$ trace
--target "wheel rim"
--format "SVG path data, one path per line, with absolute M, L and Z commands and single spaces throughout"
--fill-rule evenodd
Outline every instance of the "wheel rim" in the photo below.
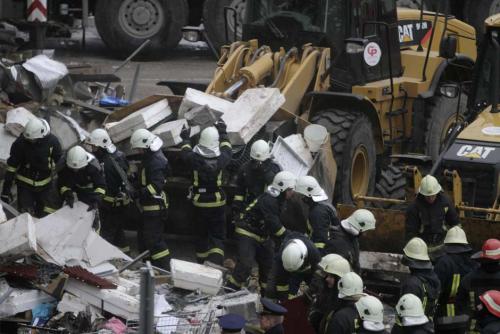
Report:
M 121 5 L 118 14 L 120 27 L 129 35 L 136 38 L 148 38 L 153 36 L 159 32 L 164 23 L 165 18 L 161 4 L 158 0 L 124 0 Z
M 359 145 L 356 149 L 353 155 L 351 167 L 351 193 L 353 196 L 360 195 L 366 195 L 368 190 L 369 178 L 369 168 L 368 153 L 366 147 L 363 145 Z
M 237 28 L 236 34 L 238 39 L 241 39 L 242 35 L 242 25 L 244 20 L 245 10 L 245 4 L 246 0 L 233 0 L 230 5 L 230 7 L 235 9 L 236 12 Z M 233 17 L 233 12 L 228 10 L 226 20 L 228 28 L 229 37 L 232 38 L 235 30 L 235 23 Z

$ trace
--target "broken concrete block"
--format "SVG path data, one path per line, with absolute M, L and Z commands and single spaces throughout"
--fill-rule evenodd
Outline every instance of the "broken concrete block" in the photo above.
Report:
M 399 254 L 391 253 L 382 253 L 376 252 L 360 251 L 360 265 L 363 270 L 376 271 L 380 272 L 395 273 L 409 273 L 409 268 L 401 263 L 403 255 Z
M 49 122 L 50 120 L 51 131 L 59 140 L 64 151 L 84 141 L 89 135 L 87 131 L 80 127 L 78 123 L 72 118 L 63 114 L 57 110 L 56 114 L 51 114 Z
M 187 88 L 181 104 L 178 111 L 178 118 L 184 118 L 185 113 L 193 108 L 206 105 L 213 110 L 223 113 L 227 111 L 232 108 L 233 103 L 224 99 L 218 97 L 192 88 Z
M 204 293 L 212 295 L 216 295 L 222 286 L 222 271 L 198 264 L 190 262 L 172 259 L 170 263 L 172 276 L 175 288 L 176 287 L 188 290 L 199 290 Z
M 41 88 L 45 90 L 49 90 L 53 89 L 62 78 L 68 74 L 68 70 L 66 66 L 62 62 L 55 61 L 46 56 L 47 55 L 42 54 L 29 59 L 22 65 L 24 69 L 34 74 L 37 81 Z
M 10 149 L 12 145 L 16 139 L 16 137 L 12 136 L 5 128 L 5 124 L 0 124 L 0 144 L 1 142 L 0 149 L 0 164 L 6 165 L 7 159 L 9 158 L 10 154 Z
M 49 303 L 55 301 L 55 299 L 42 291 L 27 289 L 19 289 L 10 287 L 3 278 L 0 282 L 0 294 L 3 298 L 2 302 L 0 302 L 0 318 L 9 317 L 21 312 L 31 310 L 38 305 L 44 303 Z
M 57 305 L 57 310 L 61 313 L 71 312 L 76 315 L 80 312 L 85 312 L 88 306 L 90 308 L 92 321 L 97 318 L 101 318 L 102 316 L 97 308 L 86 303 L 80 298 L 69 293 L 64 293 L 62 298 Z
M 285 142 L 290 146 L 295 153 L 297 153 L 308 166 L 311 166 L 313 162 L 313 158 L 311 153 L 307 145 L 307 143 L 304 139 L 301 134 L 293 134 L 295 135 L 286 136 L 288 137 L 284 138 Z
M 7 221 L 7 217 L 3 209 L 3 207 L 1 203 L 0 204 L 0 224 L 1 224 Z
M 296 177 L 307 175 L 310 168 L 307 161 L 306 161 L 298 154 L 295 151 L 282 137 L 278 137 L 278 138 L 274 144 L 271 153 L 275 160 L 280 166 L 284 170 L 292 172 Z
M 0 225 L 0 258 L 3 260 L 13 260 L 34 254 L 37 250 L 37 246 L 35 230 L 35 225 L 32 217 L 27 213 L 25 213 Z
M 114 142 L 119 142 L 130 137 L 135 130 L 143 128 L 149 129 L 164 120 L 173 113 L 169 106 L 167 99 L 162 99 L 129 115 L 121 120 L 120 121 L 106 124 L 105 126 L 110 136 Z
M 6 122 L 5 126 L 6 130 L 16 137 L 19 137 L 23 132 L 26 125 L 31 119 L 36 118 L 30 111 L 22 107 L 17 107 L 19 108 L 12 109 L 7 112 Z
M 161 138 L 163 142 L 163 147 L 168 147 L 175 146 L 181 143 L 182 139 L 180 136 L 183 127 L 188 125 L 186 119 L 180 119 L 174 121 L 168 122 L 160 125 L 152 132 Z
M 223 113 L 212 109 L 207 105 L 195 107 L 190 110 L 184 114 L 184 117 L 187 121 L 190 126 L 199 126 L 202 130 L 207 127 L 211 126 L 222 117 Z
M 242 145 L 247 144 L 258 131 L 266 124 L 285 101 L 284 97 L 277 88 L 255 88 L 244 91 L 242 95 L 234 102 L 232 107 L 221 117 L 227 125 L 227 130 L 230 140 L 233 145 Z
M 248 322 L 252 322 L 257 320 L 257 316 L 260 305 L 260 298 L 259 294 L 255 293 L 250 293 L 245 290 L 226 295 L 224 299 L 220 304 L 228 313 L 238 314 L 244 317 Z

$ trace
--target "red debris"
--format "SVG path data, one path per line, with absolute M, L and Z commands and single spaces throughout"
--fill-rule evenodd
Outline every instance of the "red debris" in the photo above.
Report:
M 0 272 L 6 273 L 10 276 L 16 277 L 28 280 L 33 281 L 37 280 L 38 276 L 38 270 L 37 266 L 33 265 L 21 264 L 12 264 L 0 266 Z
M 95 286 L 101 289 L 116 289 L 117 287 L 115 284 L 106 279 L 100 277 L 79 266 L 74 266 L 72 267 L 65 267 L 64 272 L 72 278 L 93 286 Z

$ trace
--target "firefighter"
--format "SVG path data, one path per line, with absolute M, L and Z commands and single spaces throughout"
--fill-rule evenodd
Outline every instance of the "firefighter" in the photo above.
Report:
M 463 314 L 468 314 L 471 319 L 469 325 L 470 333 L 476 333 L 480 332 L 476 329 L 477 321 L 477 305 L 480 305 L 479 296 L 489 290 L 494 290 L 500 288 L 500 240 L 496 239 L 488 239 L 483 243 L 482 250 L 471 257 L 479 262 L 480 266 L 465 276 L 461 281 L 458 290 L 455 305 L 458 313 Z
M 269 299 L 265 298 L 261 298 L 260 300 L 262 308 L 258 315 L 261 329 L 263 330 L 264 334 L 284 334 L 283 324 L 284 318 L 287 312 L 286 308 L 276 303 Z
M 478 324 L 481 330 L 480 334 L 496 334 L 500 333 L 500 290 L 489 290 L 483 294 L 479 297 L 481 302 L 478 317 Z
M 163 143 L 161 139 L 146 129 L 138 129 L 132 135 L 130 141 L 131 147 L 140 154 L 141 162 L 138 173 L 139 185 L 134 196 L 137 201 L 141 211 L 142 218 L 141 225 L 138 232 L 138 242 L 140 251 L 149 250 L 152 264 L 158 267 L 166 269 L 170 268 L 170 252 L 168 248 L 163 234 L 164 228 L 164 223 L 167 221 L 169 204 L 167 195 L 164 190 L 166 183 L 166 177 L 170 174 L 170 169 L 168 161 L 161 150 Z
M 315 247 L 313 243 L 303 234 L 296 232 L 288 232 L 276 257 L 275 256 L 271 272 L 269 278 L 266 291 L 266 295 L 271 298 L 276 298 L 280 300 L 284 300 L 293 298 L 297 292 L 302 281 L 310 283 L 313 273 L 321 259 L 320 253 Z
M 432 323 L 425 314 L 422 302 L 416 295 L 410 293 L 401 296 L 396 306 L 396 322 L 391 331 L 392 334 L 429 334 L 434 333 L 434 329 Z
M 119 151 L 113 143 L 105 129 L 95 129 L 90 135 L 87 144 L 90 145 L 92 152 L 100 162 L 103 167 L 106 185 L 106 194 L 100 207 L 101 229 L 101 236 L 111 243 L 115 245 L 125 252 L 129 252 L 130 248 L 127 244 L 124 232 L 123 226 L 128 219 L 130 213 L 129 208 L 131 200 L 129 190 L 127 187 L 128 182 L 127 177 L 127 173 L 129 166 L 128 162 L 123 152 Z
M 221 334 L 238 333 L 242 333 L 243 328 L 244 328 L 246 323 L 246 319 L 240 315 L 238 314 L 234 314 L 230 313 L 219 317 L 218 320 L 219 326 L 221 329 Z
M 378 333 L 380 334 L 387 333 L 385 330 L 385 326 L 383 322 L 384 318 L 384 307 L 382 303 L 378 298 L 371 296 L 363 296 L 354 304 L 363 323 L 359 326 L 359 329 L 354 333 L 359 334 L 365 334 Z
M 236 223 L 235 232 L 237 240 L 238 250 L 238 260 L 235 268 L 229 278 L 229 286 L 235 289 L 241 288 L 246 281 L 251 271 L 252 266 L 255 260 L 259 268 L 259 279 L 261 288 L 265 290 L 268 278 L 268 274 L 271 270 L 274 253 L 274 244 L 271 237 L 279 239 L 284 238 L 286 230 L 280 220 L 280 214 L 285 201 L 293 192 L 295 185 L 295 177 L 291 172 L 284 171 L 276 174 L 271 184 L 266 192 L 250 203 L 240 218 Z
M 237 187 L 233 201 L 233 218 L 237 218 L 242 211 L 251 203 L 267 190 L 267 187 L 272 183 L 274 176 L 282 170 L 279 165 L 272 160 L 269 144 L 263 140 L 257 140 L 251 145 L 250 156 L 251 160 L 241 166 L 236 177 L 236 183 Z
M 323 327 L 320 333 L 327 334 L 350 334 L 360 329 L 361 319 L 355 305 L 364 295 L 363 290 L 363 282 L 360 276 L 354 272 L 348 272 L 338 281 L 338 296 L 340 303 L 337 309 L 330 312 L 324 320 Z
M 444 240 L 444 250 L 446 254 L 439 258 L 434 267 L 434 269 L 441 283 L 441 293 L 439 299 L 439 305 L 437 315 L 441 317 L 443 316 L 452 317 L 456 316 L 455 307 L 455 299 L 461 279 L 471 271 L 477 268 L 478 264 L 470 258 L 472 249 L 468 243 L 466 235 L 463 229 L 459 226 L 455 226 L 448 231 Z
M 423 240 L 419 238 L 412 238 L 406 245 L 403 250 L 403 255 L 402 264 L 408 266 L 411 274 L 401 283 L 400 296 L 411 293 L 420 298 L 423 304 L 425 315 L 431 320 L 435 313 L 441 289 L 441 284 L 436 274 L 433 270 L 433 266 L 428 255 L 427 246 Z
M 338 254 L 328 254 L 322 258 L 318 265 L 318 269 L 313 277 L 312 282 L 318 280 L 317 284 L 321 289 L 312 295 L 312 304 L 310 309 L 308 318 L 311 325 L 315 330 L 316 333 L 319 333 L 321 321 L 325 316 L 338 307 L 338 292 L 337 283 L 346 273 L 351 272 L 351 268 L 349 262 Z M 307 291 L 311 294 L 312 287 Z M 313 282 L 311 286 L 315 285 Z
M 67 152 L 66 161 L 66 165 L 59 173 L 59 185 L 60 193 L 63 198 L 65 203 L 72 208 L 75 201 L 75 192 L 78 200 L 88 205 L 88 211 L 94 210 L 98 210 L 100 204 L 105 193 L 106 186 L 104 176 L 100 167 L 99 163 L 93 155 L 87 152 L 80 146 L 74 146 Z
M 44 119 L 34 118 L 27 123 L 23 133 L 12 145 L 10 152 L 10 156 L 7 161 L 7 166 L 1 198 L 4 202 L 9 203 L 13 201 L 11 190 L 13 183 L 17 183 L 18 207 L 21 212 L 28 212 L 38 218 L 42 217 L 55 211 L 56 207 L 54 198 L 51 194 L 55 169 L 62 156 L 61 146 L 58 139 L 54 135 L 50 133 L 50 126 Z
M 326 255 L 327 246 L 330 242 L 330 231 L 331 227 L 339 225 L 339 220 L 335 209 L 328 199 L 328 197 L 315 178 L 311 176 L 303 176 L 298 178 L 295 191 L 303 196 L 302 200 L 304 201 L 309 208 L 309 213 L 308 218 L 311 230 L 311 239 L 323 255 Z
M 360 272 L 359 254 L 359 238 L 364 232 L 375 229 L 376 220 L 373 214 L 369 211 L 365 209 L 358 209 L 350 216 L 340 222 L 339 226 L 332 227 L 331 239 L 325 251 L 328 253 L 335 253 L 341 255 L 349 261 L 353 270 L 358 273 Z
M 225 213 L 226 203 L 226 197 L 222 187 L 223 171 L 232 159 L 232 147 L 226 132 L 226 124 L 220 120 L 214 127 L 207 127 L 201 132 L 198 144 L 192 150 L 189 140 L 189 129 L 184 129 L 181 134 L 183 139 L 182 148 L 183 157 L 192 170 L 192 188 L 190 196 L 192 200 L 197 227 L 202 233 L 197 243 L 196 254 L 198 262 L 208 261 L 222 266 L 224 258 L 224 249 L 226 217 Z
M 435 177 L 428 175 L 422 179 L 419 189 L 419 193 L 414 202 L 410 204 L 406 212 L 405 233 L 406 242 L 415 237 L 419 237 L 425 241 L 429 248 L 430 256 L 433 261 L 443 254 L 441 247 L 447 229 L 459 224 L 459 218 L 454 205 L 447 195 L 443 192 L 441 186 Z

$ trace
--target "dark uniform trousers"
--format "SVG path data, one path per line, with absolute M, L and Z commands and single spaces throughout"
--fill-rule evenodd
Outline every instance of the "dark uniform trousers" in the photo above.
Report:
M 124 224 L 130 217 L 130 200 L 126 199 L 123 203 L 125 204 L 122 205 L 117 202 L 110 204 L 104 201 L 99 210 L 102 224 L 101 229 L 101 236 L 112 244 L 120 248 L 124 252 L 130 252 L 130 247 L 127 242 L 124 231 Z
M 223 265 L 224 255 L 224 244 L 226 233 L 226 218 L 225 205 L 218 207 L 207 208 L 194 205 L 194 209 L 197 228 L 202 237 L 198 238 L 196 245 L 196 256 L 199 263 L 203 263 L 205 260 L 219 265 Z
M 467 314 L 470 316 L 469 333 L 479 333 L 477 326 L 478 319 L 477 318 L 477 305 L 481 304 L 479 297 L 480 295 L 489 290 L 498 290 L 500 286 L 500 264 L 496 263 L 485 264 L 483 263 L 480 268 L 472 271 L 463 278 L 458 289 L 455 306 L 459 314 Z
M 15 141 L 11 147 L 10 154 L 7 164 L 4 187 L 10 188 L 15 180 L 17 184 L 18 200 L 18 209 L 22 212 L 28 212 L 36 217 L 41 217 L 54 212 L 59 206 L 57 194 L 55 190 L 52 175 L 55 170 L 56 165 L 61 158 L 62 154 L 60 143 L 54 135 L 50 134 L 45 137 L 34 142 L 30 142 L 21 136 Z
M 139 251 L 149 250 L 151 259 L 153 265 L 166 269 L 170 268 L 170 252 L 164 237 L 164 229 L 165 223 L 168 217 L 168 207 L 169 205 L 167 195 L 163 189 L 166 183 L 166 176 L 169 172 L 169 168 L 168 161 L 161 151 L 154 152 L 147 152 L 143 155 L 139 178 L 140 186 L 140 196 L 139 200 L 142 218 L 138 234 Z

